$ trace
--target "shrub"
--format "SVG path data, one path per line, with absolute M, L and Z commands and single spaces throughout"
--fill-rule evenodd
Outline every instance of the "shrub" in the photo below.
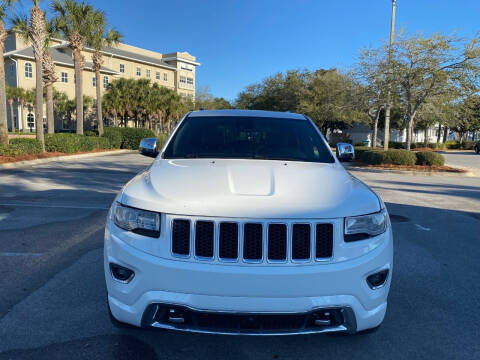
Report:
M 431 165 L 439 166 L 443 166 L 445 161 L 444 157 L 442 155 L 435 152 L 427 151 L 423 152 L 417 152 L 416 155 L 416 164 L 420 165 L 424 165 L 433 166 Z
M 148 129 L 138 128 L 123 128 L 122 131 L 123 138 L 121 148 L 124 149 L 129 149 L 138 150 L 139 148 L 140 142 L 143 138 L 152 137 L 156 137 L 153 131 Z
M 414 153 L 410 151 L 398 149 L 385 151 L 381 150 L 376 150 L 366 151 L 361 154 L 360 159 L 363 162 L 374 165 L 383 164 L 406 165 L 415 165 L 416 161 L 416 157 Z
M 169 135 L 161 133 L 157 137 L 158 141 L 157 142 L 157 147 L 159 151 L 161 148 L 164 144 L 168 138 Z
M 60 133 L 55 134 L 45 134 L 45 146 L 47 152 L 59 152 L 68 153 L 87 152 L 96 149 L 111 149 L 112 146 L 108 138 L 93 136 L 87 136 L 74 134 Z
M 30 138 L 17 138 L 10 140 L 10 145 L 14 145 L 19 148 L 23 148 L 23 152 L 26 154 L 37 154 L 42 152 L 43 151 L 41 143 L 36 139 Z
M 88 131 L 84 131 L 84 135 L 87 136 L 98 136 L 98 131 L 96 130 L 86 130 Z
M 358 157 L 362 162 L 369 164 L 375 165 L 382 164 L 384 160 L 384 151 L 374 150 L 367 150 L 360 152 L 360 153 Z
M 404 149 L 406 148 L 406 144 L 402 142 L 396 142 L 390 141 L 389 144 L 389 148 L 394 149 Z
M 120 149 L 122 145 L 123 136 L 122 132 L 123 128 L 113 127 L 108 127 L 104 129 L 104 137 L 107 138 L 110 143 L 112 148 Z
M 459 149 L 460 147 L 460 143 L 456 141 L 452 140 L 450 140 L 445 142 L 445 147 L 448 149 Z
M 356 146 L 355 148 L 354 146 L 355 153 L 355 157 L 356 159 L 360 159 L 363 152 L 368 151 L 373 151 L 375 150 L 370 147 L 366 146 Z
M 37 154 L 42 152 L 42 147 L 40 142 L 35 139 L 18 138 L 16 139 L 12 139 L 8 145 L 0 145 L 0 156 L 9 156 L 22 155 Z

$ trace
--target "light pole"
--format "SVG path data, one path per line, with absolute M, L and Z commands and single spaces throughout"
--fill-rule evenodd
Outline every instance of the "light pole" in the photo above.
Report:
M 394 36 L 395 20 L 396 4 L 396 0 L 392 0 L 392 11 L 391 20 L 390 37 L 388 59 L 388 85 L 386 106 L 385 113 L 384 143 L 384 150 L 388 150 L 388 148 L 390 137 L 390 121 L 391 99 L 392 72 L 391 65 L 391 61 L 393 48 Z

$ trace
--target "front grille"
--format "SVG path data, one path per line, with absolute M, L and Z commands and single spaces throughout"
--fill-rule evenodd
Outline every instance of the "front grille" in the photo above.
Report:
M 233 221 L 227 218 L 223 221 L 219 219 L 175 219 L 171 220 L 172 228 L 172 239 L 171 250 L 173 254 L 185 257 L 190 257 L 194 256 L 199 260 L 222 261 L 227 262 L 242 260 L 246 262 L 260 263 L 269 262 L 307 262 L 315 260 L 329 260 L 333 255 L 334 224 L 330 223 L 319 223 L 308 221 L 304 223 L 291 223 L 287 221 L 284 223 L 264 222 Z M 190 246 L 191 237 L 193 241 Z
M 297 260 L 308 260 L 310 257 L 311 242 L 310 235 L 310 224 L 294 224 L 292 232 L 292 259 Z
M 214 223 L 210 221 L 197 221 L 195 231 L 195 255 L 199 257 L 205 257 L 212 258 L 214 251 Z
M 190 221 L 186 220 L 177 219 L 172 222 L 172 252 L 176 254 L 183 255 L 189 255 L 190 251 Z
M 268 260 L 286 260 L 287 256 L 287 226 L 284 224 L 270 224 L 268 230 Z

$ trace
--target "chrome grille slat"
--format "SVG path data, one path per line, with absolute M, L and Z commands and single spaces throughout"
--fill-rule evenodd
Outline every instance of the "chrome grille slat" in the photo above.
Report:
M 335 230 L 339 225 L 338 220 L 309 220 L 287 221 L 270 220 L 252 221 L 245 219 L 196 217 L 192 216 L 178 217 L 174 215 L 170 217 L 171 231 L 171 254 L 176 257 L 200 261 L 219 262 L 224 263 L 241 261 L 245 263 L 264 264 L 270 263 L 275 264 L 324 262 L 330 261 L 333 257 Z

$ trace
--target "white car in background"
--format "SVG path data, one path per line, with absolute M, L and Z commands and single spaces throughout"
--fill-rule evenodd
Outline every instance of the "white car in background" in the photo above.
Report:
M 370 188 L 348 173 L 334 156 L 317 127 L 305 115 L 262 111 L 217 110 L 191 112 L 183 118 L 150 167 L 127 183 L 112 205 L 106 224 L 104 257 L 109 309 L 113 323 L 197 332 L 229 334 L 298 334 L 342 331 L 351 333 L 378 327 L 385 317 L 393 263 L 393 238 L 388 213 L 382 200 Z

